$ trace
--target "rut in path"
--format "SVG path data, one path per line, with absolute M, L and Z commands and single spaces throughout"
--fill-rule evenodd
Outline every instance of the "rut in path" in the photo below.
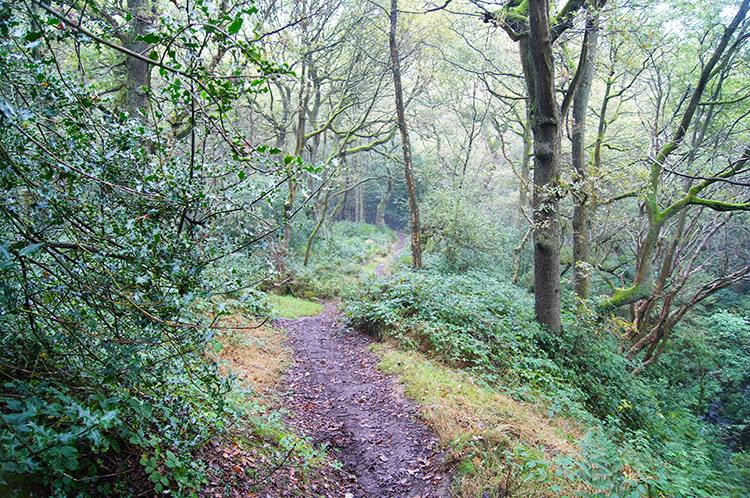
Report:
M 290 422 L 306 437 L 311 437 L 316 446 L 325 445 L 349 477 L 347 495 L 355 498 L 450 497 L 448 475 L 442 465 L 443 457 L 436 437 L 418 414 L 417 408 L 407 401 L 394 385 L 393 379 L 374 368 L 377 360 L 366 349 L 373 341 L 369 337 L 346 328 L 337 319 L 339 315 L 335 303 L 330 303 L 319 316 L 280 321 L 286 327 L 296 360 L 285 376 L 287 404 L 292 413 Z

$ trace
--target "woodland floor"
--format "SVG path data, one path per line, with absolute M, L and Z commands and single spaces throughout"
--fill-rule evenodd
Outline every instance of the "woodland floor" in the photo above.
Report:
M 215 485 L 206 490 L 204 496 L 248 496 L 270 498 L 292 496 L 338 498 L 439 498 L 450 496 L 450 476 L 437 438 L 427 423 L 420 417 L 419 408 L 404 397 L 403 390 L 394 377 L 377 370 L 378 360 L 368 349 L 375 339 L 344 326 L 339 319 L 341 315 L 336 302 L 329 302 L 318 316 L 277 320 L 275 326 L 286 330 L 288 345 L 291 351 L 291 364 L 285 371 L 276 396 L 279 405 L 288 412 L 287 423 L 318 449 L 322 449 L 339 465 L 303 470 L 303 462 L 298 457 L 276 464 L 265 462 L 271 472 L 251 483 L 242 473 L 246 467 L 254 467 L 258 457 L 236 444 L 215 443 L 206 460 L 236 476 L 230 486 Z M 390 256 L 376 267 L 375 274 L 384 275 L 390 262 L 397 260 L 405 249 L 409 237 L 400 233 Z
M 281 321 L 287 330 L 295 361 L 285 374 L 285 406 L 291 411 L 290 422 L 302 435 L 311 438 L 316 447 L 326 446 L 330 455 L 340 463 L 346 476 L 345 497 L 449 497 L 449 477 L 442 465 L 443 457 L 436 437 L 419 415 L 418 408 L 406 400 L 393 379 L 376 369 L 377 359 L 367 351 L 372 339 L 358 332 L 346 328 L 340 322 L 336 303 L 329 303 L 319 316 Z

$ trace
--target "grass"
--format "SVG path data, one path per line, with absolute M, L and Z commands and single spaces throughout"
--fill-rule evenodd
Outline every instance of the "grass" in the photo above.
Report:
M 315 316 L 323 310 L 324 306 L 319 303 L 301 299 L 291 296 L 287 296 L 269 295 L 269 299 L 273 307 L 274 314 L 280 318 L 285 318 L 296 319 L 305 316 Z
M 221 317 L 218 326 L 231 327 L 223 330 L 220 338 L 223 348 L 219 355 L 224 364 L 225 371 L 231 369 L 241 383 L 246 384 L 255 392 L 261 394 L 269 393 L 277 386 L 281 373 L 285 366 L 290 360 L 290 352 L 283 343 L 283 336 L 276 331 L 238 313 Z
M 529 470 L 526 465 L 527 461 L 551 460 L 560 455 L 575 455 L 579 449 L 573 441 L 582 437 L 585 430 L 569 420 L 547 418 L 538 407 L 517 401 L 499 392 L 478 386 L 469 372 L 448 368 L 415 352 L 404 352 L 386 344 L 378 344 L 372 348 L 381 360 L 379 367 L 385 372 L 398 375 L 406 395 L 422 406 L 422 415 L 432 426 L 449 452 L 448 460 L 457 465 L 459 475 L 455 481 L 454 497 L 463 498 L 486 496 L 559 496 L 546 490 L 547 486 L 540 484 L 538 479 L 526 479 Z
M 238 382 L 238 389 L 229 396 L 232 402 L 242 408 L 242 419 L 224 436 L 213 440 L 203 448 L 200 457 L 211 469 L 211 481 L 224 483 L 207 485 L 205 492 L 223 496 L 233 493 L 245 492 L 276 495 L 279 488 L 298 496 L 307 496 L 319 483 L 332 480 L 331 470 L 336 464 L 325 453 L 316 449 L 287 426 L 275 398 L 284 370 L 292 359 L 291 351 L 284 342 L 285 334 L 266 326 L 265 322 L 250 313 L 245 305 L 233 300 L 216 300 L 226 304 L 227 313 L 216 318 L 213 312 L 206 312 L 206 318 L 216 327 L 218 340 L 224 346 L 218 354 L 209 353 L 208 357 L 218 361 L 223 375 L 233 374 Z M 317 303 L 286 296 L 269 296 L 273 306 L 273 315 L 292 318 L 317 314 L 323 307 Z

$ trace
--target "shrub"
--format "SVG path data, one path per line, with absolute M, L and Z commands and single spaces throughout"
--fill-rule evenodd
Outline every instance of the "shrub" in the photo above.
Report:
M 416 273 L 405 272 L 395 274 L 382 281 L 374 281 L 364 288 L 358 299 L 347 303 L 347 320 L 350 325 L 409 344 L 417 345 L 423 351 L 437 356 L 452 365 L 471 368 L 490 383 L 503 378 L 526 379 L 526 384 L 541 389 L 556 384 L 559 370 L 535 344 L 535 336 L 540 329 L 532 317 L 530 298 L 523 290 L 483 274 L 475 273 L 456 275 L 428 272 Z
M 240 413 L 225 397 L 232 388 L 232 379 L 221 375 L 210 353 L 220 346 L 196 303 L 211 298 L 211 286 L 204 280 L 203 269 L 224 250 L 211 231 L 211 221 L 244 202 L 208 196 L 205 188 L 211 176 L 233 175 L 235 193 L 248 185 L 234 163 L 203 166 L 181 150 L 164 145 L 158 129 L 115 109 L 106 99 L 94 104 L 92 90 L 64 73 L 66 50 L 74 45 L 86 52 L 93 41 L 76 30 L 56 30 L 42 12 L 24 11 L 24 4 L 4 2 L 0 19 L 0 177 L 0 373 L 0 495 L 16 492 L 78 496 L 118 494 L 114 477 L 131 476 L 142 492 L 190 494 L 201 484 L 203 468 L 192 457 L 202 445 L 234 423 Z M 199 107 L 218 114 L 228 108 L 230 87 L 214 88 Z M 165 19 L 163 30 L 176 29 L 163 63 L 172 65 L 183 32 Z M 188 94 L 175 89 L 183 82 L 166 78 L 161 88 L 176 101 Z M 237 17 L 251 12 L 235 10 Z M 37 59 L 34 46 L 44 55 Z M 29 23 L 32 13 L 39 23 Z M 164 110 L 155 104 L 155 115 Z

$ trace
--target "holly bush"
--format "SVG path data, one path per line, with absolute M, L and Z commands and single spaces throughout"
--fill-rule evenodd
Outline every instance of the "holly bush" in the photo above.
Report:
M 180 59 L 217 44 L 250 58 L 253 47 L 232 39 L 251 10 L 217 13 L 210 19 L 178 26 L 179 17 L 164 18 L 160 32 L 147 35 L 162 77 L 148 95 L 152 119 L 191 108 L 192 134 L 204 138 L 209 149 L 227 151 L 223 162 L 204 162 L 190 143 L 168 140 L 163 127 L 140 116 L 130 116 L 105 95 L 98 95 L 90 82 L 66 72 L 74 48 L 81 64 L 108 48 L 100 44 L 111 37 L 64 26 L 56 4 L 1 3 L 0 16 L 0 297 L 0 493 L 104 495 L 151 488 L 155 493 L 192 494 L 204 479 L 202 463 L 192 456 L 210 439 L 234 424 L 242 412 L 226 400 L 233 379 L 221 374 L 214 355 L 221 348 L 207 315 L 196 304 L 223 290 L 206 281 L 202 270 L 227 254 L 242 254 L 265 235 L 245 220 L 243 229 L 229 238 L 216 231 L 229 212 L 235 217 L 274 192 L 297 162 L 275 162 L 270 158 L 279 152 L 263 147 L 237 149 L 240 137 L 227 130 L 210 140 L 206 129 L 218 127 L 233 100 L 246 91 L 262 91 L 262 76 L 244 86 L 231 79 L 212 78 L 198 57 Z M 274 69 L 255 52 L 254 64 L 263 76 Z M 216 178 L 231 179 L 231 188 L 209 190 Z M 196 18 L 210 11 L 199 1 Z M 192 85 L 205 91 L 180 91 Z M 89 19 L 83 11 L 76 22 Z

